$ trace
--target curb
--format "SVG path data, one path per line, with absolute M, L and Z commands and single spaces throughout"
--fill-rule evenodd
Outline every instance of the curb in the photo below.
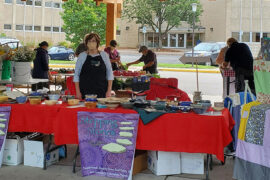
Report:
M 166 68 L 158 68 L 159 71 L 163 71 L 178 72 L 196 72 L 196 69 L 180 69 Z M 213 73 L 218 74 L 221 72 L 218 70 L 208 70 L 198 69 L 198 72 L 201 73 Z
M 196 69 L 184 69 L 168 68 L 158 68 L 159 71 L 163 71 L 176 72 L 196 72 Z M 64 65 L 50 64 L 49 67 L 52 68 L 75 68 L 75 65 Z M 218 70 L 209 70 L 199 69 L 198 72 L 201 73 L 213 73 L 218 74 L 221 72 Z

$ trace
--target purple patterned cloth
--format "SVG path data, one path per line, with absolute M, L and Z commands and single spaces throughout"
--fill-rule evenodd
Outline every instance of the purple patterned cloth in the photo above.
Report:
M 0 135 L 0 168 L 2 164 L 2 159 L 4 148 L 4 143 L 5 141 L 8 128 L 9 120 L 10 115 L 11 107 L 0 107 L 0 124 L 4 124 L 5 128 L 1 128 L 0 126 L 0 130 L 6 134 L 4 135 Z M 5 120 L 5 121 L 2 120 L 6 119 Z
M 78 112 L 78 127 L 79 143 L 81 159 L 82 173 L 83 176 L 103 176 L 107 177 L 124 179 L 128 179 L 130 174 L 134 156 L 136 144 L 137 131 L 139 116 L 138 114 L 107 113 L 97 112 Z M 124 148 L 124 152 L 111 152 L 102 147 L 109 144 L 114 143 L 120 145 Z M 127 145 L 119 144 L 116 140 L 119 139 L 128 139 L 133 145 Z M 124 137 L 120 136 L 120 132 L 127 132 L 132 134 L 132 137 Z M 128 127 L 132 130 L 120 130 L 120 127 Z

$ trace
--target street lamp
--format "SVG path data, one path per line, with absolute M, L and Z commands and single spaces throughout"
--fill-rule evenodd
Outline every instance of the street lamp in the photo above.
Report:
M 194 49 L 195 33 L 195 14 L 197 10 L 197 3 L 192 3 L 191 6 L 192 4 L 193 19 L 193 23 L 192 30 L 193 28 L 192 39 L 192 57 L 194 60 Z M 197 90 L 194 94 L 194 96 L 197 96 L 192 99 L 197 100 L 201 99 L 201 92 L 199 92 L 199 87 L 198 72 L 198 66 L 197 57 L 196 60 L 196 78 L 197 86 Z

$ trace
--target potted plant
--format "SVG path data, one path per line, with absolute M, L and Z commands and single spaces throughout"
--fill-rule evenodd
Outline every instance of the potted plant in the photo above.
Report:
M 35 51 L 29 49 L 29 47 L 25 46 L 23 47 L 21 47 L 16 50 L 14 54 L 11 58 L 12 61 L 14 61 L 14 64 L 12 74 L 12 78 L 14 81 L 21 82 L 28 82 L 31 77 L 31 64 L 35 57 Z

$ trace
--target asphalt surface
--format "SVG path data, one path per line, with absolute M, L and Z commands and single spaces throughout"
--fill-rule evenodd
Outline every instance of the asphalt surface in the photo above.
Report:
M 180 56 L 181 58 L 182 53 L 175 53 L 171 52 L 173 53 L 157 53 L 157 59 L 158 63 L 176 64 L 182 64 L 179 60 Z M 123 52 L 120 51 L 121 61 L 125 63 L 135 61 L 139 59 L 142 55 L 141 53 L 133 52 L 129 53 Z

